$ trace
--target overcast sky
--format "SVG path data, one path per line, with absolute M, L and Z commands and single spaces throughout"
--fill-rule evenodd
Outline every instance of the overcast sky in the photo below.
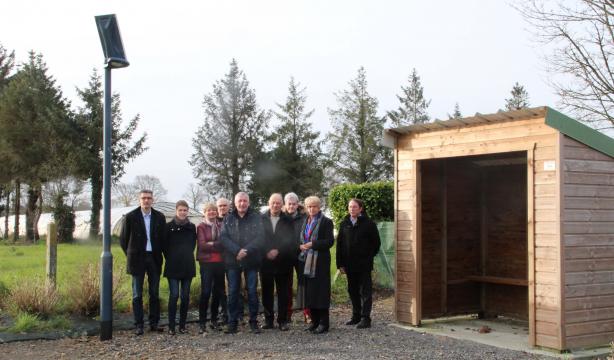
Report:
M 188 160 L 192 152 L 191 137 L 203 120 L 202 98 L 211 91 L 213 83 L 228 73 L 230 60 L 235 58 L 256 92 L 259 105 L 264 109 L 273 109 L 286 98 L 288 82 L 291 76 L 307 88 L 308 106 L 316 110 L 312 118 L 316 128 L 324 133 L 331 129 L 327 109 L 337 106 L 334 93 L 347 88 L 360 66 L 365 66 L 371 95 L 379 99 L 379 114 L 398 107 L 397 95 L 414 67 L 421 77 L 426 97 L 432 100 L 429 110 L 431 117 L 445 119 L 458 101 L 463 115 L 495 112 L 502 108 L 514 83 L 519 82 L 529 91 L 531 106 L 557 106 L 557 98 L 546 84 L 546 75 L 538 46 L 532 42 L 526 24 L 508 2 L 500 0 L 464 1 L 331 1 L 307 0 L 127 1 L 48 1 L 18 0 L 4 3 L 0 14 L 0 41 L 8 50 L 15 50 L 18 62 L 26 61 L 29 49 L 42 53 L 52 75 L 74 107 L 79 106 L 74 87 L 85 87 L 93 68 L 103 71 L 103 56 L 94 20 L 95 15 L 113 13 L 117 15 L 130 67 L 113 71 L 113 90 L 121 94 L 124 119 L 140 114 L 142 118 L 139 130 L 148 132 L 147 152 L 129 165 L 122 182 L 131 182 L 136 175 L 147 174 L 159 177 L 168 191 L 168 201 L 181 198 L 189 182 L 195 182 Z

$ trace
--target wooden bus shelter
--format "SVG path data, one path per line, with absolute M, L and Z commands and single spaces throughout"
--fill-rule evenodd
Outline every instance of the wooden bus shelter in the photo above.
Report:
M 385 130 L 383 142 L 394 148 L 395 182 L 396 274 L 395 316 L 398 322 L 419 326 L 422 319 L 462 314 L 478 314 L 482 317 L 505 316 L 528 321 L 530 346 L 541 346 L 561 350 L 607 344 L 614 339 L 614 140 L 548 107 L 540 107 L 409 126 Z

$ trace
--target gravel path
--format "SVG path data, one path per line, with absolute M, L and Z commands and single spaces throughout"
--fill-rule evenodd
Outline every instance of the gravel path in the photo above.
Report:
M 134 336 L 131 331 L 116 331 L 112 341 L 100 342 L 97 337 L 88 337 L 47 341 L 35 341 L 12 343 L 0 345 L 0 359 L 81 359 L 85 358 L 108 359 L 280 359 L 332 359 L 336 360 L 381 359 L 539 359 L 539 356 L 444 337 L 418 333 L 387 325 L 392 321 L 392 297 L 374 302 L 374 323 L 372 329 L 360 330 L 342 325 L 349 317 L 350 312 L 348 306 L 338 306 L 331 311 L 331 331 L 324 335 L 314 335 L 304 332 L 305 324 L 297 320 L 303 316 L 295 312 L 295 320 L 290 331 L 267 330 L 257 336 L 244 330 L 235 335 L 227 335 L 220 332 L 211 332 L 198 336 L 196 324 L 188 324 L 189 334 L 169 336 L 164 333 L 146 333 L 141 337 Z

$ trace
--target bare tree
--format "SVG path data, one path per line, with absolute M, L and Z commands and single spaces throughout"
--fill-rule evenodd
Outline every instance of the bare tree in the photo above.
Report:
M 614 127 L 614 66 L 612 57 L 614 53 L 614 3 L 610 0 L 582 0 L 568 1 L 522 0 L 516 7 L 533 27 L 537 39 L 544 44 L 546 49 L 552 49 L 545 57 L 549 72 L 552 76 L 550 82 L 561 98 L 561 105 L 581 120 L 593 123 L 599 128 L 603 122 L 609 127 Z
M 55 180 L 44 183 L 42 196 L 43 203 L 47 205 L 52 204 L 57 197 L 61 194 L 67 205 L 73 208 L 78 204 L 86 199 L 85 188 L 86 182 L 71 176 Z
M 183 195 L 184 197 L 191 205 L 193 210 L 200 211 L 197 207 L 203 203 L 206 198 L 206 192 L 203 187 L 197 184 L 191 183 L 187 187 L 186 191 Z
M 149 175 L 139 175 L 135 177 L 133 184 L 136 188 L 137 192 L 141 190 L 146 189 L 153 191 L 154 200 L 158 202 L 160 201 L 164 201 L 167 194 L 167 190 L 163 186 L 159 178 Z
M 133 184 L 119 183 L 119 182 L 113 185 L 113 197 L 115 202 L 120 204 L 126 207 L 134 205 L 135 207 L 138 203 L 138 191 L 135 185 Z

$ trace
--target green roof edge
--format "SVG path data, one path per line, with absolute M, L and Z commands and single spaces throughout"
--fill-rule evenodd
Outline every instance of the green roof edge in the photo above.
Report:
M 590 147 L 614 158 L 614 139 L 598 131 L 593 129 L 586 125 L 549 107 L 546 107 L 545 123 L 550 126 L 558 130 L 562 133 Z

